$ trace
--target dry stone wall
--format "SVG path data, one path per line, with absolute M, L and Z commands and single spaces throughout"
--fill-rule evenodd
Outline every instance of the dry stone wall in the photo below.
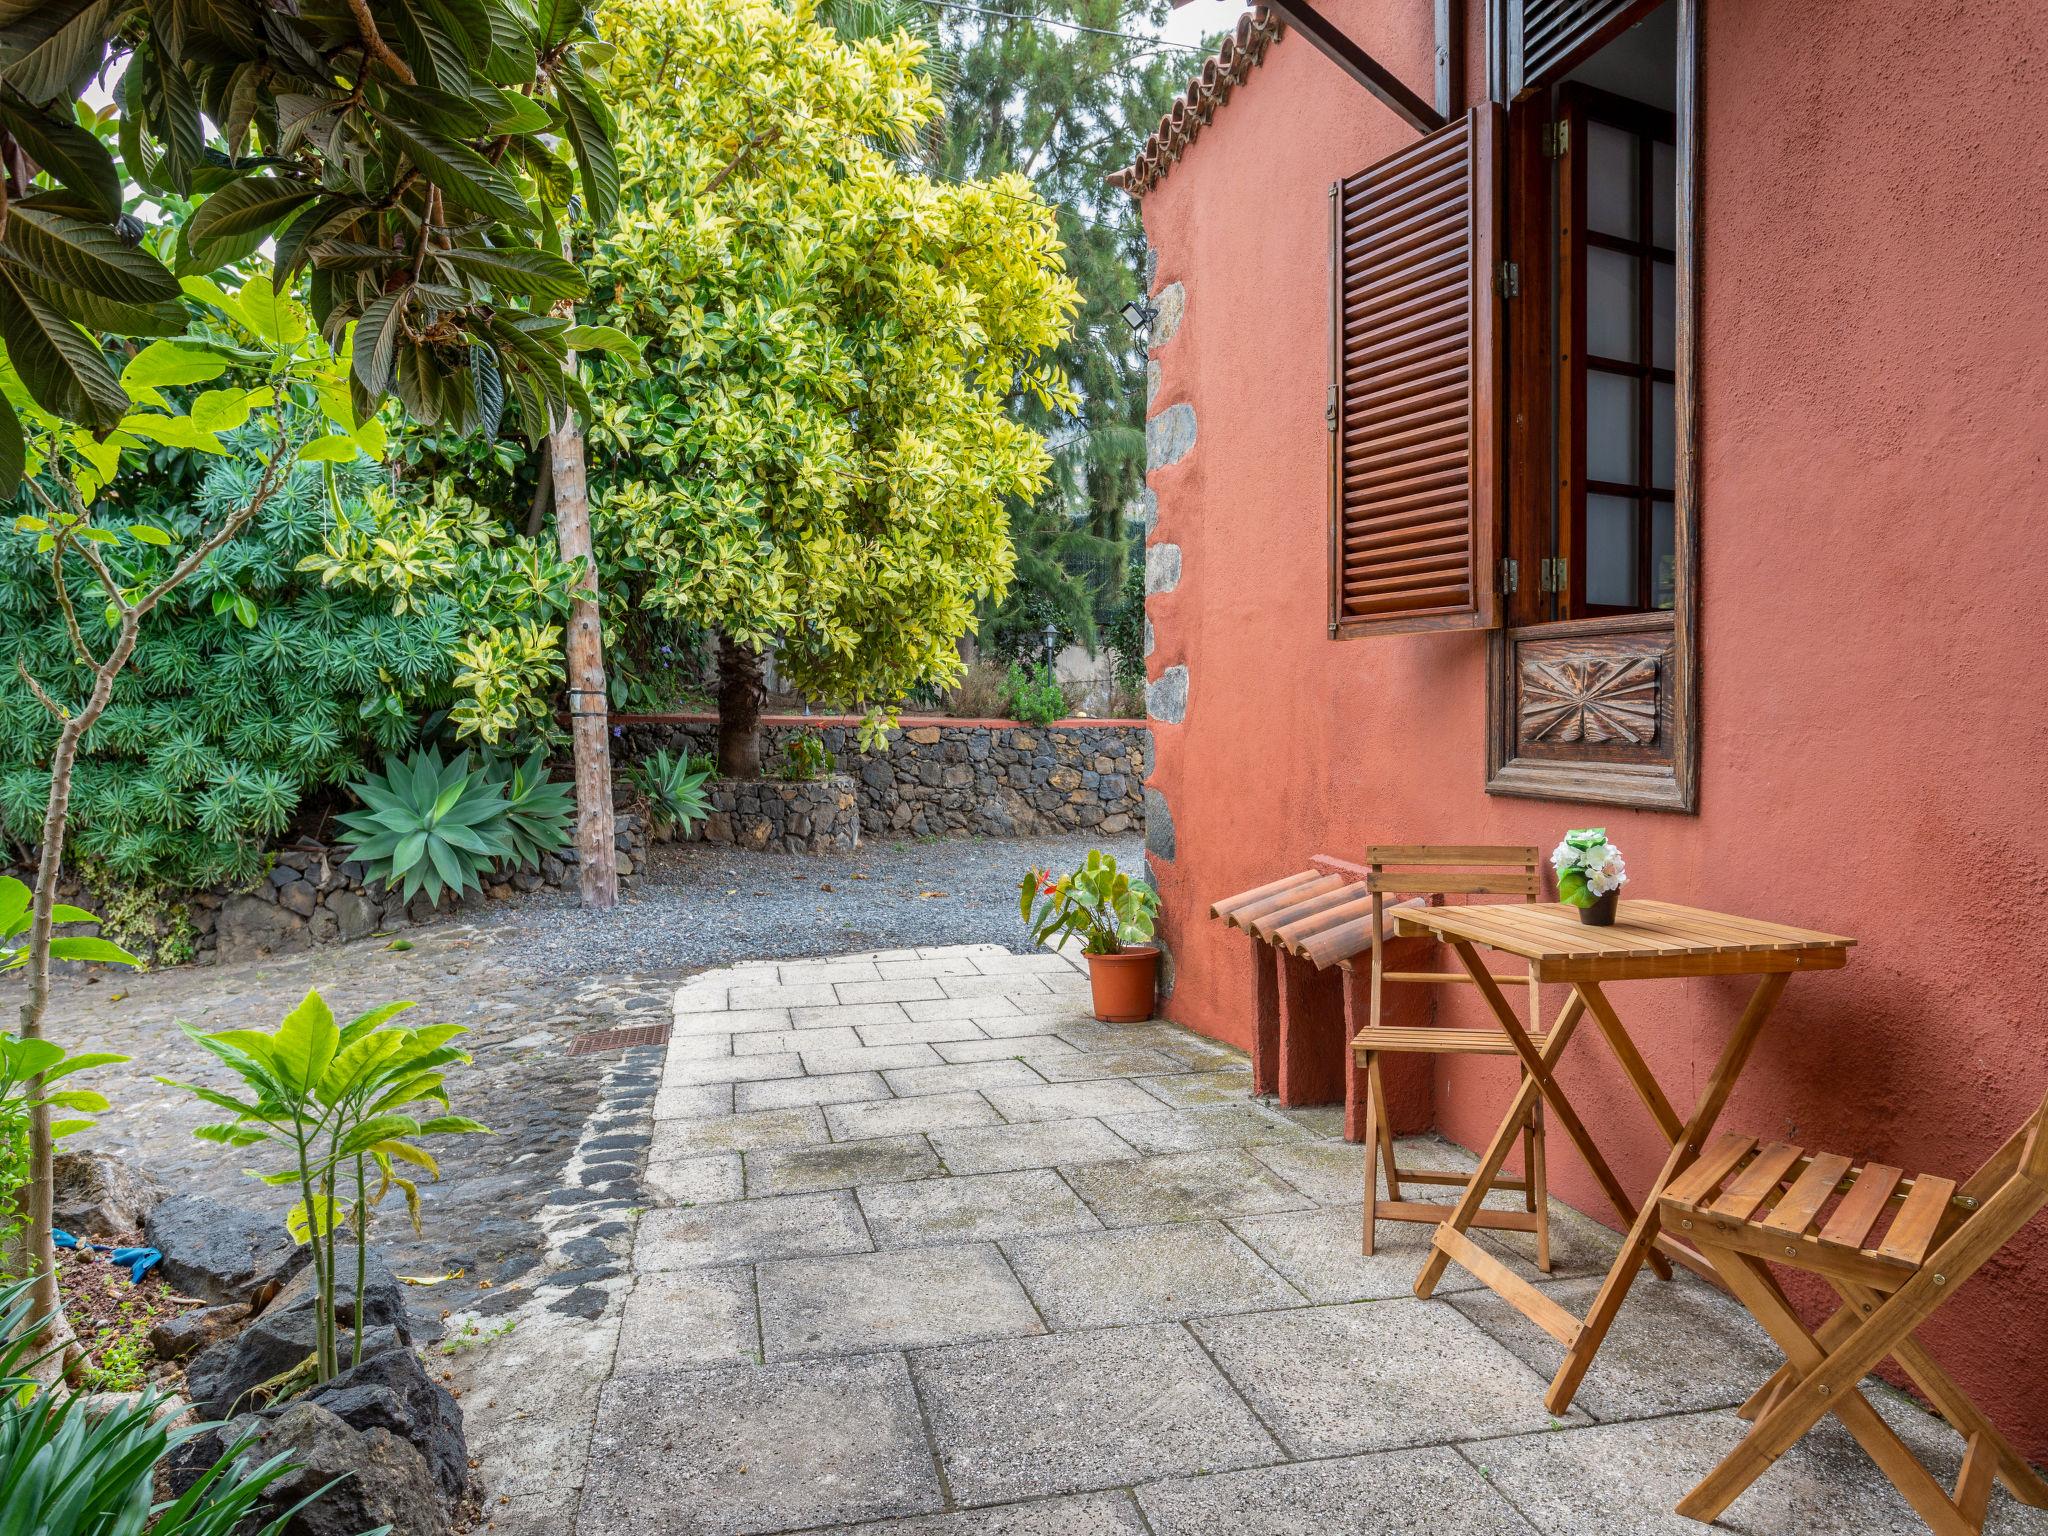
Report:
M 764 726 L 766 762 L 779 761 L 784 741 L 810 731 L 821 736 L 855 795 L 860 828 L 865 835 L 1016 836 L 1068 833 L 1144 833 L 1144 780 L 1149 770 L 1151 743 L 1149 728 L 1134 722 L 1063 722 L 1045 727 L 1010 722 L 907 718 L 880 751 L 861 750 L 856 722 L 840 717 L 812 719 L 777 717 Z M 636 757 L 659 747 L 708 754 L 715 745 L 715 723 L 704 716 L 621 716 L 625 756 Z

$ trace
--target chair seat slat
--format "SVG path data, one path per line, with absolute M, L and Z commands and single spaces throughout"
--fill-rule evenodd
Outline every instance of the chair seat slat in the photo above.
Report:
M 1884 1211 L 1892 1192 L 1903 1176 L 1902 1169 L 1879 1164 L 1868 1164 L 1860 1171 L 1853 1186 L 1819 1235 L 1822 1244 L 1861 1249 L 1872 1228 Z
M 1723 1192 L 1708 1208 L 1714 1214 L 1746 1221 L 1775 1192 L 1780 1181 L 1802 1155 L 1802 1148 L 1782 1143 L 1771 1143 L 1764 1146 L 1744 1170 L 1729 1181 Z
M 1723 1132 L 1712 1142 L 1698 1159 L 1672 1181 L 1665 1191 L 1665 1198 L 1689 1206 L 1696 1206 L 1713 1193 L 1722 1181 L 1756 1145 L 1755 1137 Z
M 1803 1235 L 1850 1167 L 1850 1159 L 1836 1154 L 1817 1153 L 1762 1224 L 1766 1228 Z
M 1892 1222 L 1878 1251 L 1882 1255 L 1917 1265 L 1923 1262 L 1956 1187 L 1954 1181 L 1944 1178 L 1922 1175 L 1917 1178 Z
M 1352 1039 L 1352 1049 L 1361 1057 L 1369 1051 L 1514 1055 L 1516 1049 L 1501 1030 L 1470 1030 L 1429 1027 L 1362 1029 Z M 1531 1037 L 1532 1043 L 1539 1052 L 1544 1048 L 1547 1036 L 1539 1034 Z

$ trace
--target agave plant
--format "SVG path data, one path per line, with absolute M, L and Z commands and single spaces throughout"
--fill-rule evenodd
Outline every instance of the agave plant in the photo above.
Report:
M 543 854 L 562 848 L 570 841 L 575 813 L 572 787 L 567 781 L 552 781 L 548 776 L 545 747 L 537 747 L 523 763 L 511 763 L 509 774 L 500 780 L 506 804 L 505 831 L 511 861 L 518 867 L 536 866 Z
M 365 807 L 339 817 L 340 826 L 355 842 L 349 855 L 365 865 L 367 875 L 397 889 L 407 901 L 423 889 L 435 903 L 449 889 L 459 894 L 480 887 L 480 874 L 514 852 L 505 785 L 484 766 L 472 768 L 467 751 L 444 763 L 434 750 L 422 748 L 406 760 L 387 758 L 383 771 L 348 786 Z
M 697 757 L 677 754 L 665 748 L 656 750 L 629 771 L 629 777 L 647 797 L 657 833 L 687 832 L 707 815 L 711 806 L 705 788 L 714 766 Z
M 233 1119 L 194 1130 L 200 1140 L 236 1148 L 267 1145 L 290 1153 L 286 1167 L 254 1175 L 270 1185 L 297 1186 L 301 1197 L 285 1218 L 295 1240 L 309 1244 L 318 1287 L 317 1348 L 307 1367 L 314 1383 L 330 1379 L 338 1370 L 336 1232 L 352 1225 L 355 1249 L 355 1362 L 361 1362 L 369 1217 L 391 1188 L 402 1190 L 415 1231 L 421 1223 L 417 1186 L 398 1165 L 438 1177 L 438 1161 L 415 1142 L 417 1137 L 489 1131 L 473 1119 L 446 1113 L 418 1115 L 420 1107 L 448 1109 L 443 1069 L 471 1061 L 468 1054 L 448 1043 L 465 1030 L 454 1025 L 384 1027 L 412 1002 L 384 1004 L 339 1027 L 321 994 L 312 990 L 273 1032 L 231 1030 L 209 1034 L 185 1024 L 187 1037 L 225 1063 L 243 1082 L 247 1095 L 240 1097 L 195 1084 L 159 1079 L 231 1114 Z
M 213 1428 L 206 1423 L 181 1423 L 153 1391 L 108 1409 L 103 1401 L 87 1412 L 84 1396 L 61 1389 L 43 1390 L 29 1373 L 48 1356 L 33 1353 L 42 1321 L 33 1317 L 29 1282 L 0 1287 L 0 1536 L 174 1536 L 230 1536 L 250 1530 L 257 1536 L 280 1536 L 295 1515 L 327 1491 L 328 1483 L 258 1528 L 247 1523 L 269 1487 L 295 1469 L 282 1453 L 254 1467 L 238 1467 L 250 1440 L 235 1444 L 179 1498 L 155 1502 L 155 1471 L 179 1445 Z M 364 1536 L 386 1536 L 387 1526 Z

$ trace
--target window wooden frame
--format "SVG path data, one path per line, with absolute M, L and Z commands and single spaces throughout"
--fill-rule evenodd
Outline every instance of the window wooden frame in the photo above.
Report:
M 1655 152 L 1639 154 L 1636 180 L 1639 238 L 1627 239 L 1591 229 L 1586 217 L 1590 125 L 1595 122 L 1624 131 L 1638 144 L 1675 143 L 1674 115 L 1573 82 L 1560 88 L 1560 120 L 1567 131 L 1559 205 L 1560 325 L 1566 376 L 1559 400 L 1558 433 L 1560 444 L 1559 525 L 1566 561 L 1565 616 L 1576 619 L 1655 611 L 1654 530 L 1657 503 L 1675 504 L 1675 487 L 1654 486 L 1653 459 L 1656 383 L 1675 387 L 1675 328 L 1673 368 L 1657 367 L 1654 354 L 1656 266 L 1676 262 L 1675 250 L 1655 244 L 1654 211 Z M 1591 246 L 1628 258 L 1635 268 L 1637 361 L 1594 357 L 1588 344 L 1586 304 Z M 1632 603 L 1596 605 L 1588 599 L 1587 495 L 1617 496 L 1633 503 L 1636 545 Z M 1636 400 L 1633 482 L 1594 481 L 1587 472 L 1587 377 L 1593 373 L 1628 379 Z
M 1518 574 L 1506 604 L 1507 627 L 1489 637 L 1487 739 L 1488 793 L 1689 812 L 1698 810 L 1699 692 L 1699 503 L 1697 389 L 1699 314 L 1700 0 L 1670 0 L 1676 10 L 1674 432 L 1674 590 L 1671 610 L 1561 620 L 1538 575 L 1555 537 L 1551 512 L 1559 435 L 1552 426 L 1551 338 L 1535 304 L 1511 307 L 1505 350 L 1509 359 L 1506 548 Z M 1626 715 L 1624 734 L 1561 743 L 1538 739 L 1530 723 L 1547 718 L 1531 698 L 1531 681 L 1595 692 L 1636 686 L 1631 657 L 1651 669 L 1650 713 Z M 1550 206 L 1510 192 L 1508 258 L 1523 266 L 1522 293 L 1549 294 Z M 1509 183 L 1546 167 L 1530 121 L 1543 113 L 1510 109 L 1506 153 Z M 1496 0 L 1488 40 L 1497 48 L 1510 42 L 1508 0 Z M 1633 740 L 1646 717 L 1656 724 L 1653 742 Z M 1574 550 L 1569 569 L 1583 570 L 1582 554 Z M 1512 72 L 1495 69 L 1494 81 L 1512 80 Z

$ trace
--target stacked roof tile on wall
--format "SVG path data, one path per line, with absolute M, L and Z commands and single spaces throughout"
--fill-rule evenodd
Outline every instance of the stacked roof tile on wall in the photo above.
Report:
M 1286 24 L 1262 5 L 1246 11 L 1212 57 L 1203 66 L 1145 142 L 1131 166 L 1110 175 L 1109 183 L 1139 198 L 1160 181 L 1218 109 L 1263 59 L 1269 46 L 1282 35 Z

